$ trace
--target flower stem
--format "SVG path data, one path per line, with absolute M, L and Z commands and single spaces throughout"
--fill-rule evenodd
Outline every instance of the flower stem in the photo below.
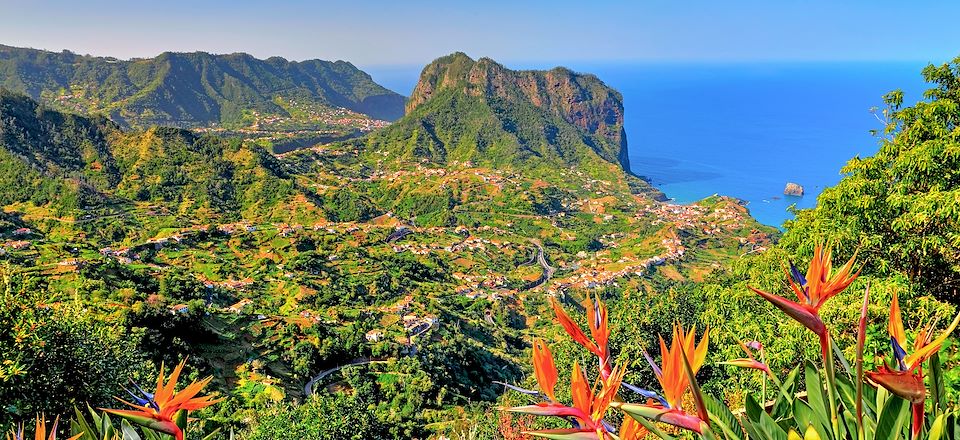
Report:
M 831 422 L 833 433 L 836 434 L 839 432 L 836 387 L 835 369 L 834 362 L 831 355 L 831 339 L 828 332 L 824 332 L 821 336 L 821 345 L 823 356 L 824 366 L 827 378 L 828 403 L 830 406 Z

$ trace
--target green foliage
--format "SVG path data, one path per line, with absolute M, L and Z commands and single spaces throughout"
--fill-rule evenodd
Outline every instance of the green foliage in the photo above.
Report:
M 347 385 L 353 390 L 349 393 L 323 394 L 313 396 L 301 405 L 285 404 L 270 408 L 264 413 L 260 414 L 250 433 L 244 436 L 248 440 L 283 438 L 352 439 L 416 438 L 424 434 L 423 410 L 429 405 L 427 398 L 432 391 L 433 383 L 423 372 L 419 371 L 415 362 L 409 361 L 390 365 L 390 373 L 374 373 L 359 367 L 344 370 Z M 382 380 L 385 374 L 393 375 L 398 380 L 389 382 Z M 380 374 L 381 381 L 370 381 L 370 374 Z
M 325 201 L 324 205 L 326 216 L 333 221 L 366 221 L 380 213 L 376 206 L 365 196 L 349 188 L 341 188 L 328 197 Z
M 23 278 L 13 277 L 4 282 L 5 293 L 0 296 L 0 321 L 5 323 L 0 329 L 0 400 L 4 406 L 0 411 L 0 426 L 6 425 L 13 419 L 23 419 L 42 412 L 50 415 L 67 414 L 73 406 L 86 404 L 101 405 L 111 402 L 113 396 L 119 394 L 119 384 L 132 377 L 141 377 L 146 370 L 145 357 L 130 336 L 120 327 L 108 324 L 85 313 L 80 308 L 65 304 L 48 303 L 41 286 L 25 284 Z
M 226 140 L 210 136 L 198 136 L 186 130 L 158 127 L 142 132 L 123 133 L 112 123 L 101 117 L 87 118 L 48 110 L 24 96 L 0 90 L 0 203 L 6 205 L 26 201 L 35 206 L 50 206 L 56 215 L 67 216 L 129 201 L 173 204 L 176 208 L 196 214 L 206 211 L 208 216 L 218 215 L 228 219 L 268 215 L 279 204 L 300 192 L 278 159 L 260 147 L 236 139 Z M 126 228 L 115 222 L 94 231 L 108 241 L 117 241 L 127 234 Z
M 816 208 L 798 212 L 797 219 L 787 224 L 784 246 L 799 250 L 806 237 L 817 236 L 859 247 L 867 273 L 883 274 L 904 273 L 922 289 L 948 301 L 957 302 L 960 284 L 960 185 L 960 138 L 955 128 L 960 120 L 960 58 L 942 66 L 928 66 L 923 72 L 924 78 L 934 86 L 924 94 L 926 99 L 911 106 L 902 107 L 902 92 L 893 92 L 884 97 L 887 108 L 882 112 L 888 123 L 883 131 L 878 152 L 872 157 L 852 159 L 842 170 L 846 175 L 837 186 L 823 191 Z
M 66 51 L 58 53 L 0 45 L 0 86 L 32 96 L 67 110 L 106 114 L 128 126 L 143 128 L 153 125 L 192 127 L 215 124 L 242 125 L 246 113 L 255 113 L 289 116 L 288 110 L 275 101 L 279 97 L 324 106 L 344 107 L 379 119 L 394 120 L 403 115 L 403 97 L 376 84 L 369 75 L 345 61 L 332 62 L 317 60 L 290 62 L 278 57 L 260 60 L 246 54 L 213 55 L 206 53 L 164 53 L 154 58 L 125 61 L 114 59 L 77 55 Z

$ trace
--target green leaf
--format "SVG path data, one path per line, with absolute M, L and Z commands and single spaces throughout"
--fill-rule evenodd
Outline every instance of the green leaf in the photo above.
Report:
M 796 399 L 793 406 L 793 415 L 796 427 L 798 428 L 800 432 L 805 432 L 808 426 L 813 427 L 822 440 L 830 438 L 827 432 L 827 428 L 820 423 L 816 422 L 816 416 L 813 410 L 808 403 L 800 399 Z
M 792 410 L 796 392 L 797 380 L 800 371 L 799 366 L 790 371 L 786 378 L 783 382 L 775 401 L 771 414 L 777 420 L 789 418 Z
M 907 420 L 910 418 L 910 407 L 909 402 L 896 396 L 892 396 L 886 401 L 877 424 L 875 440 L 894 440 L 900 438 Z
M 928 434 L 928 440 L 940 440 L 946 428 L 947 417 L 946 414 L 940 414 L 931 424 Z
M 141 440 L 141 438 L 134 428 L 130 423 L 125 420 L 121 420 L 121 428 L 122 436 L 123 440 Z
M 739 422 L 736 417 L 723 402 L 708 395 L 704 396 L 711 423 L 718 428 L 727 440 L 745 440 L 744 434 L 744 429 Z
M 759 428 L 759 437 L 751 435 L 752 438 L 758 438 L 774 440 L 787 440 L 787 434 L 763 409 L 752 395 L 748 395 L 746 403 L 747 411 L 758 416 L 757 420 L 758 422 L 754 428 Z
M 187 411 L 183 410 L 179 410 L 174 416 L 174 421 L 179 428 L 185 433 L 187 432 L 188 417 Z
M 934 352 L 929 361 L 930 373 L 930 393 L 933 406 L 933 414 L 939 414 L 947 408 L 946 403 L 945 380 L 938 352 Z
M 87 422 L 87 419 L 79 409 L 75 407 L 75 416 L 71 421 L 71 431 L 73 435 L 79 434 L 83 434 L 80 440 L 100 440 L 91 427 Z
M 818 424 L 822 429 L 818 429 L 818 433 L 824 432 L 828 433 L 832 432 L 832 424 L 825 396 L 824 397 L 823 386 L 819 372 L 811 361 L 805 362 L 805 383 L 807 394 L 807 401 L 813 412 L 814 417 L 811 421 L 815 428 Z M 825 438 L 830 438 L 833 436 L 829 436 Z
M 839 360 L 846 373 L 848 377 L 853 377 L 854 373 L 853 369 L 848 361 L 842 351 L 837 344 L 831 342 L 831 346 L 833 350 L 833 353 L 837 360 Z

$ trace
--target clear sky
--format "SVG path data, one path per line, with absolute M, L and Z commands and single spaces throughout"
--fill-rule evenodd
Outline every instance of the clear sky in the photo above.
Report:
M 757 1 L 721 0 L 548 1 L 500 0 L 451 1 L 415 0 L 366 1 L 361 0 L 317 1 L 181 1 L 84 1 L 0 0 L 0 44 L 127 58 L 153 56 L 164 51 L 247 52 L 259 57 L 280 56 L 290 59 L 345 59 L 361 66 L 420 65 L 440 56 L 457 50 L 506 62 L 525 63 L 540 61 L 771 61 L 900 60 L 941 62 L 960 54 L 960 2 L 912 0 L 830 1 L 761 0 Z

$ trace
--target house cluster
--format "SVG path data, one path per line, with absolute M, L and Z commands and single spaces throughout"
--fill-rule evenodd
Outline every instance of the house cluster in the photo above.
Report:
M 413 299 L 413 295 L 409 294 L 392 305 L 383 307 L 380 309 L 382 312 L 389 313 L 401 314 L 409 309 L 411 303 Z
M 8 241 L 3 244 L 3 248 L 7 250 L 21 250 L 29 248 L 31 245 L 31 241 L 19 240 L 15 240 L 11 241 Z
M 291 99 L 286 105 L 297 109 L 297 113 L 304 116 L 298 118 L 276 115 L 262 115 L 258 112 L 252 112 L 254 121 L 248 128 L 237 130 L 243 132 L 259 132 L 264 131 L 269 132 L 278 128 L 297 126 L 302 126 L 306 123 L 319 126 L 323 125 L 354 128 L 365 132 L 384 127 L 390 124 L 388 121 L 373 119 L 361 114 L 342 107 L 329 108 L 315 105 L 311 103 L 301 104 Z M 308 127 L 315 129 L 308 131 L 316 132 L 316 127 Z
M 284 223 L 281 223 L 274 225 L 277 229 L 280 236 L 284 237 L 288 237 L 294 235 L 299 232 L 302 232 L 304 228 L 302 225 L 296 224 L 292 225 Z
M 58 262 L 57 265 L 63 267 L 67 267 L 78 268 L 83 267 L 86 263 L 85 261 L 75 258 L 72 258 L 64 260 Z
M 246 309 L 252 305 L 253 301 L 250 299 L 243 299 L 238 302 L 222 310 L 229 313 L 239 314 L 243 313 Z
M 418 243 L 412 242 L 403 242 L 392 245 L 392 250 L 396 253 L 409 252 L 415 255 L 427 255 L 434 251 L 433 250 L 430 245 L 426 245 Z
M 218 282 L 207 279 L 204 275 L 198 273 L 197 278 L 208 288 L 221 288 L 231 290 L 241 290 L 254 284 L 254 280 L 249 277 L 239 280 L 231 280 L 233 279 Z
M 758 230 L 754 230 L 746 237 L 739 237 L 740 247 L 748 253 L 765 252 L 772 242 L 772 236 L 769 234 Z
M 515 296 L 516 292 L 517 291 L 500 288 L 487 288 L 493 290 L 485 290 L 475 286 L 465 285 L 460 285 L 454 290 L 457 294 L 471 300 L 475 300 L 479 299 L 493 301 L 498 301 L 502 298 Z
M 368 331 L 365 335 L 365 339 L 369 342 L 378 342 L 383 339 L 385 335 L 383 329 L 375 329 Z
M 448 174 L 448 170 L 444 168 L 428 168 L 418 164 L 416 168 L 412 170 L 400 170 L 388 173 L 384 171 L 380 170 L 373 172 L 370 177 L 370 180 L 386 180 L 392 182 L 394 182 L 406 177 L 417 176 L 445 176 Z
M 232 235 L 243 232 L 251 232 L 256 231 L 256 227 L 247 222 L 236 222 L 238 223 L 222 224 L 217 226 L 217 230 L 222 233 L 229 235 Z
M 444 247 L 444 250 L 448 252 L 459 252 L 467 250 L 471 251 L 480 250 L 486 250 L 488 245 L 494 244 L 489 239 L 473 236 L 471 236 L 457 243 Z
M 386 313 L 394 313 L 400 316 L 400 322 L 408 335 L 414 336 L 425 331 L 434 325 L 439 321 L 438 317 L 430 314 L 421 316 L 415 313 L 409 313 L 413 299 L 413 295 L 407 295 L 392 305 L 380 308 L 380 310 Z M 384 338 L 385 334 L 385 330 L 381 329 L 375 329 L 366 333 L 365 339 L 370 342 L 378 342 Z M 409 339 L 404 338 L 408 344 Z
M 577 273 L 563 279 L 554 280 L 552 284 L 548 289 L 548 293 L 556 293 L 568 288 L 597 288 L 614 284 L 619 279 L 631 276 L 643 276 L 653 267 L 665 264 L 669 261 L 675 261 L 683 258 L 686 249 L 678 238 L 672 237 L 661 240 L 664 250 L 660 255 L 656 255 L 640 260 L 636 260 L 629 257 L 622 257 L 616 261 L 617 270 L 611 270 L 604 267 L 613 263 L 610 258 L 599 256 L 592 262 L 597 264 L 581 268 L 579 263 L 570 267 L 576 267 Z M 576 254 L 578 258 L 583 258 L 588 255 L 584 252 Z M 600 237 L 607 240 L 615 238 L 615 233 L 614 235 Z
M 33 234 L 33 231 L 28 228 L 19 228 L 11 232 L 11 234 L 15 239 L 4 242 L 1 249 L 5 252 L 10 251 L 29 249 L 32 245 L 32 242 L 25 239 Z
M 472 296 L 469 295 L 482 289 L 496 289 L 500 288 L 506 284 L 506 277 L 502 275 L 497 275 L 490 273 L 482 274 L 466 274 L 457 272 L 453 274 L 453 278 L 460 281 L 460 286 L 456 288 L 456 293 L 466 296 L 471 299 L 477 298 L 479 294 Z
M 314 311 L 308 310 L 304 310 L 299 314 L 301 318 L 308 319 L 306 320 L 311 320 L 317 323 L 332 324 L 338 323 L 334 320 L 324 319 L 322 315 Z
M 555 280 L 548 289 L 548 293 L 556 294 L 556 292 L 571 288 L 591 289 L 611 285 L 618 279 L 633 275 L 642 276 L 652 263 L 646 260 L 636 264 L 626 266 L 619 270 L 614 271 L 596 267 L 588 268 L 581 270 L 580 272 L 561 280 Z
M 119 262 L 123 264 L 131 264 L 134 260 L 139 259 L 139 255 L 131 249 L 133 248 L 126 247 L 117 249 L 106 247 L 99 250 L 101 255 L 111 258 L 115 258 Z
M 402 323 L 405 331 L 409 334 L 414 335 L 427 330 L 438 322 L 438 318 L 433 315 L 428 315 L 421 317 L 415 314 L 407 314 L 402 317 Z
M 674 226 L 678 229 L 702 233 L 706 235 L 716 235 L 728 231 L 734 231 L 744 226 L 747 217 L 746 210 L 733 204 L 722 204 L 712 209 L 696 204 L 684 205 L 665 203 L 664 204 L 646 205 L 638 212 L 637 216 L 650 215 L 654 217 L 652 224 L 669 224 Z
M 665 253 L 661 255 L 663 259 L 670 261 L 674 261 L 682 259 L 687 249 L 683 245 L 680 239 L 673 237 L 670 238 L 664 238 L 661 242 L 665 249 Z
M 651 215 L 655 217 L 652 223 L 653 225 L 666 224 L 671 224 L 675 226 L 679 229 L 690 230 L 698 230 L 703 222 L 703 219 L 708 210 L 704 207 L 696 204 L 686 205 L 667 203 L 647 205 L 638 211 L 638 216 Z

